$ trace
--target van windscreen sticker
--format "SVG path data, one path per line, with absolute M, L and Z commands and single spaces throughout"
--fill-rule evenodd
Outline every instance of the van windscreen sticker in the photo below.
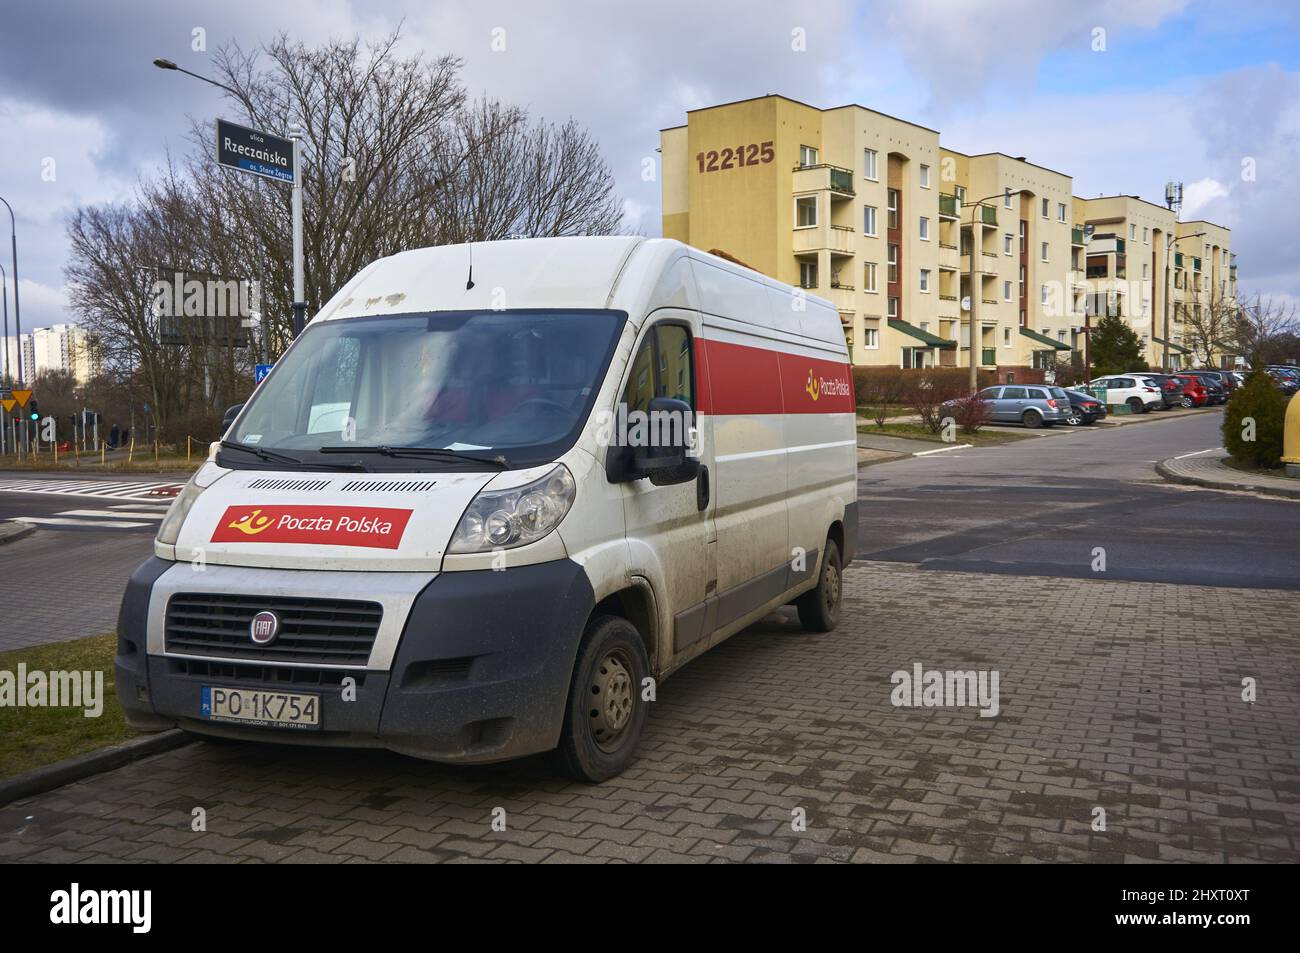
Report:
M 227 507 L 210 538 L 212 542 L 271 543 L 335 545 L 390 549 L 397 549 L 413 510 L 407 509 L 347 506 L 283 506 L 251 504 Z

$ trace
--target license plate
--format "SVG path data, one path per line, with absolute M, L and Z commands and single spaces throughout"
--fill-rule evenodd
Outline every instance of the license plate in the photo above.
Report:
M 202 686 L 201 695 L 200 718 L 212 721 L 302 729 L 318 729 L 320 725 L 320 695 L 303 694 L 211 686 Z

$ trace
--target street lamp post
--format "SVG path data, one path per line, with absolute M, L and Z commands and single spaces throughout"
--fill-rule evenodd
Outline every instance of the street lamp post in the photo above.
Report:
M 1201 232 L 1177 237 L 1166 244 L 1166 266 L 1164 276 L 1163 325 L 1162 370 L 1166 372 L 1170 371 L 1170 305 L 1169 301 L 1170 289 L 1170 261 L 1174 245 L 1183 240 L 1204 236 L 1206 232 Z
M 976 259 L 981 253 L 983 221 L 976 222 L 977 215 L 973 212 L 971 225 L 972 229 L 972 242 L 968 274 L 970 305 L 969 332 L 970 367 L 969 382 L 972 394 L 978 391 L 978 374 L 979 364 L 977 357 L 978 304 L 982 290 L 976 288 Z M 986 203 L 1000 197 L 1006 198 L 1024 195 L 1028 190 L 1022 189 L 1013 191 L 1008 190 L 990 195 L 971 203 L 966 203 L 961 207 L 980 208 Z
M 15 320 L 15 336 L 18 342 L 17 351 L 17 371 L 16 382 L 21 386 L 24 380 L 23 371 L 21 336 L 21 325 L 19 291 L 19 279 L 16 236 L 16 221 L 12 207 L 4 197 L 0 195 L 0 201 L 7 207 L 11 221 L 11 236 L 12 268 L 14 275 Z M 8 351 L 7 319 L 6 321 L 6 356 Z
M 287 134 L 293 144 L 293 180 L 291 184 L 292 214 L 293 299 L 292 306 L 292 328 L 294 338 L 300 333 L 305 325 L 307 306 L 305 298 L 305 287 L 303 253 L 302 141 L 305 133 L 296 122 Z M 160 58 L 153 60 L 153 64 L 160 69 L 180 72 L 219 88 L 238 99 L 242 98 L 239 92 L 228 86 L 178 66 L 175 62 Z
M 8 320 L 7 309 L 7 271 L 0 264 L 0 310 L 3 310 L 3 366 L 0 373 L 5 381 L 9 381 L 9 360 L 8 356 L 9 348 Z M 8 439 L 6 433 L 8 418 L 8 412 L 0 408 L 0 454 L 6 452 Z

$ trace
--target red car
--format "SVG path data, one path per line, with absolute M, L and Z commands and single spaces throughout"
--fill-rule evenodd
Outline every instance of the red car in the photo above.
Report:
M 1207 390 L 1199 378 L 1189 374 L 1174 375 L 1183 385 L 1183 392 L 1181 402 L 1183 407 L 1187 408 L 1204 406 L 1207 402 L 1209 395 Z

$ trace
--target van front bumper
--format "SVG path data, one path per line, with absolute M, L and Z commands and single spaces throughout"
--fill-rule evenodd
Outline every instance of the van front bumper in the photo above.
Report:
M 579 641 L 594 604 L 593 590 L 582 567 L 567 559 L 509 569 L 440 573 L 413 597 L 388 669 L 290 667 L 231 657 L 208 659 L 162 652 L 157 634 L 150 650 L 149 626 L 159 624 L 169 592 L 154 593 L 163 574 L 176 565 L 154 558 L 142 565 L 131 578 L 121 608 L 115 666 L 118 694 L 130 724 L 144 731 L 178 727 L 201 734 L 264 742 L 343 747 L 378 747 L 437 761 L 489 763 L 553 749 L 558 742 Z M 315 730 L 241 725 L 204 719 L 199 715 L 201 690 L 206 685 L 319 695 L 321 728 Z M 303 573 L 304 590 L 320 593 L 335 573 Z M 240 569 L 234 593 L 257 595 L 249 585 L 255 571 Z M 356 684 L 354 693 L 346 689 L 348 677 Z

